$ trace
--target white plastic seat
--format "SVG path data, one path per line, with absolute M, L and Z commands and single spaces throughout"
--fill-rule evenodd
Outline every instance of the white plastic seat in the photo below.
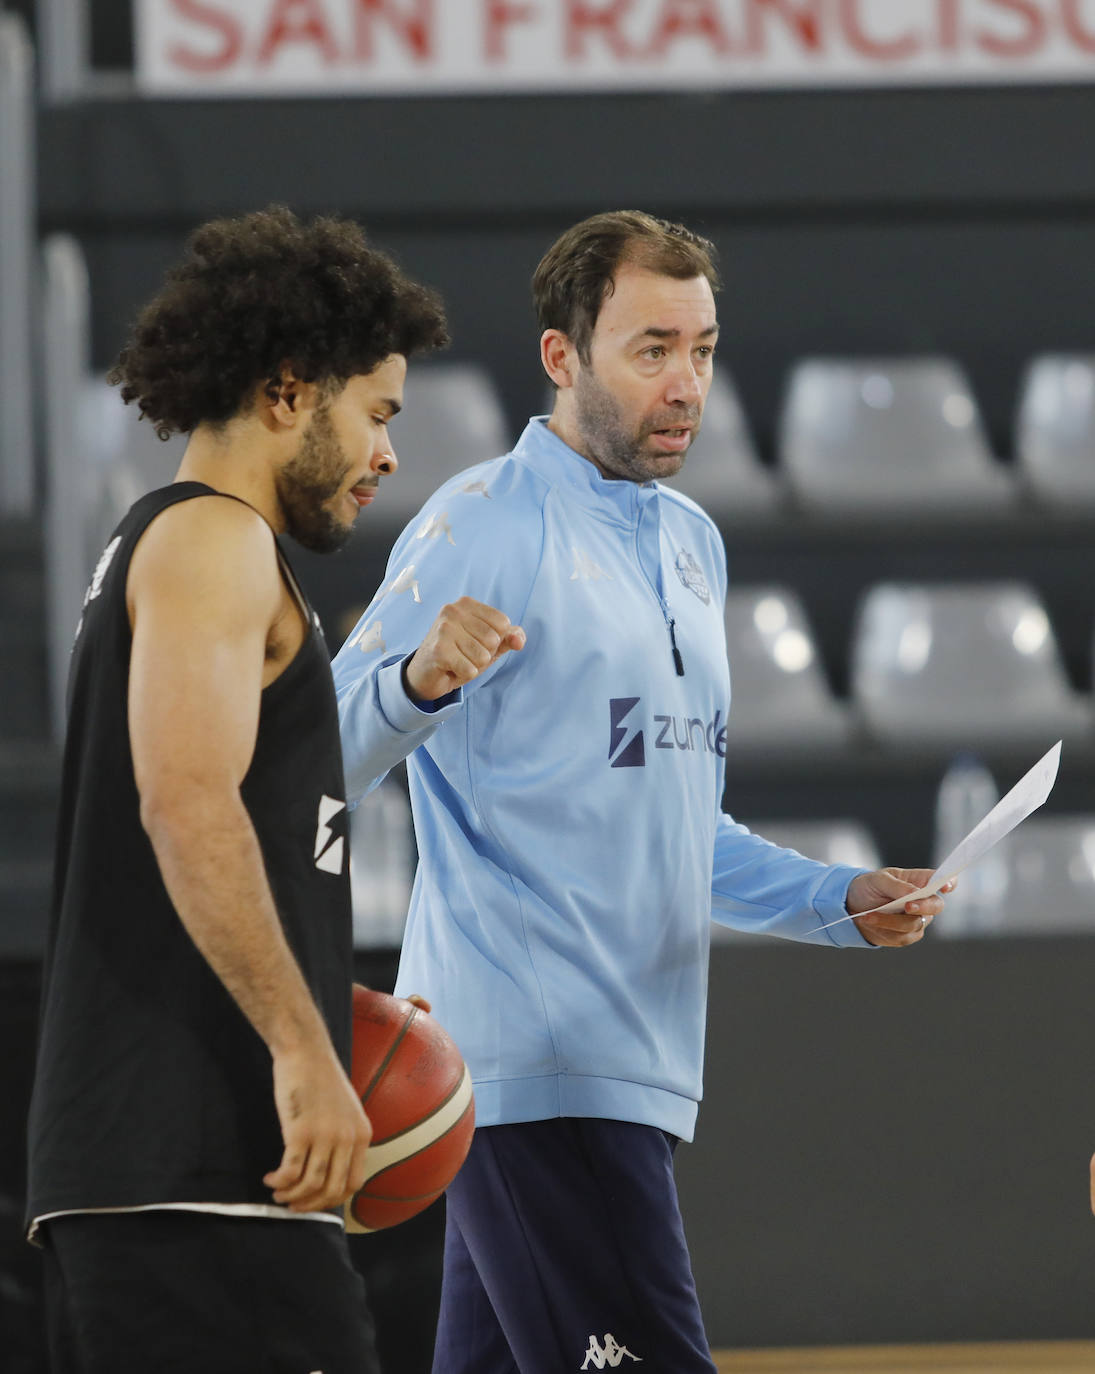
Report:
M 1095 814 L 1067 816 L 1045 815 L 1030 817 L 1003 841 L 1008 879 L 1000 911 L 1000 921 L 991 933 L 1033 935 L 1071 933 L 1095 934 Z
M 350 879 L 353 914 L 353 942 L 356 949 L 397 949 L 402 943 L 414 877 L 416 853 L 410 804 L 406 792 L 393 778 L 388 778 L 363 797 L 349 816 Z
M 1095 355 L 1054 355 L 1037 356 L 1028 366 L 1021 387 L 1015 434 L 1015 455 L 1018 472 L 1024 484 L 1042 505 L 1068 511 L 1095 509 Z
M 950 750 L 963 748 L 1049 746 L 1057 738 L 1087 739 L 1091 726 L 1091 708 L 1069 685 L 1047 614 L 1035 590 L 1018 581 L 962 585 L 880 584 L 868 590 L 859 609 L 852 647 L 852 695 L 871 736 L 892 747 L 936 746 Z
M 494 383 L 487 372 L 477 364 L 457 362 L 413 363 L 406 378 L 403 409 L 391 426 L 391 436 L 400 467 L 394 476 L 382 480 L 375 516 L 405 524 L 445 480 L 466 467 L 505 454 L 512 446 L 509 429 Z
M 848 710 L 833 697 L 824 675 L 807 617 L 797 594 L 780 586 L 731 587 L 724 610 L 732 693 L 727 739 L 728 754 L 740 756 L 752 753 L 832 751 L 846 745 L 852 729 Z
M 669 483 L 700 504 L 716 520 L 729 523 L 770 515 L 781 503 L 781 494 L 774 476 L 758 459 L 736 389 L 727 370 L 716 364 L 699 434 L 688 450 L 683 468 Z
M 853 818 L 832 819 L 777 819 L 745 822 L 753 832 L 782 847 L 792 849 L 805 856 L 826 864 L 844 864 L 874 870 L 882 865 L 876 841 L 868 826 Z
M 939 513 L 954 517 L 1001 511 L 1014 501 L 1015 483 L 1007 471 L 992 456 L 970 386 L 961 367 L 945 357 L 806 359 L 792 369 L 780 419 L 779 462 L 792 497 L 807 510 L 829 515 L 886 514 L 896 517 Z
M 89 568 L 93 567 L 117 522 L 142 494 L 173 481 L 188 441 L 188 435 L 176 434 L 161 442 L 150 421 L 141 419 L 138 405 L 123 403 L 118 388 L 110 385 L 101 377 L 87 376 L 79 402 L 81 434 L 87 436 L 84 470 L 84 520 Z

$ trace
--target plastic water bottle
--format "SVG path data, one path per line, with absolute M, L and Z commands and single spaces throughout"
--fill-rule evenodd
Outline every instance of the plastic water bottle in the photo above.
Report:
M 935 864 L 941 863 L 957 845 L 988 813 L 999 799 L 999 792 L 992 774 L 980 758 L 969 753 L 955 755 L 942 778 L 938 792 L 935 819 Z M 998 846 L 961 874 L 955 891 L 946 898 L 945 909 L 932 928 L 937 936 L 954 937 L 991 935 L 1002 926 L 1008 881 L 1006 858 Z

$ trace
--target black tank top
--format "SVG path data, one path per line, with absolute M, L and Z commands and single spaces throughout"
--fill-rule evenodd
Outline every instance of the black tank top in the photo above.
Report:
M 201 483 L 180 483 L 144 496 L 124 517 L 98 563 L 87 595 L 70 668 L 68 725 L 57 833 L 53 899 L 46 961 L 38 1064 L 29 1125 L 28 1219 L 71 1208 L 120 1207 L 170 1202 L 271 1203 L 262 1179 L 281 1159 L 282 1140 L 274 1104 L 270 1052 L 192 942 L 169 899 L 140 816 L 128 734 L 127 698 L 131 640 L 125 583 L 134 547 L 152 519 L 174 503 L 215 493 Z M 294 659 L 262 695 L 256 747 L 241 792 L 259 840 L 282 926 L 344 1064 L 349 1061 L 352 951 L 344 789 L 336 704 L 328 654 L 316 616 L 301 597 L 311 627 Z M 300 591 L 279 548 L 278 555 L 291 588 Z

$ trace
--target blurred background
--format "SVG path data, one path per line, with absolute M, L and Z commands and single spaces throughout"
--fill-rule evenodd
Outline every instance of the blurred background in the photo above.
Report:
M 724 277 L 717 372 L 704 424 L 678 485 L 708 508 L 726 537 L 732 585 L 727 617 L 734 690 L 725 807 L 769 837 L 827 861 L 924 865 L 941 855 L 1059 738 L 1064 762 L 1050 803 L 973 873 L 916 950 L 864 958 L 714 934 L 706 1098 L 695 1143 L 678 1154 L 683 1203 L 712 1343 L 724 1347 L 1095 1337 L 1095 1244 L 1084 1179 L 1095 1136 L 1095 558 L 1095 2 L 1086 0 L 643 0 L 0 0 L 0 1021 L 8 1035 L 0 1066 L 0 1368 L 41 1369 L 36 1256 L 21 1241 L 24 1135 L 46 917 L 68 650 L 87 581 L 113 524 L 138 493 L 172 478 L 183 444 L 160 444 L 103 381 L 131 321 L 197 222 L 270 204 L 349 215 L 447 301 L 454 343 L 442 360 L 413 367 L 393 437 L 401 466 L 338 556 L 293 555 L 335 650 L 381 580 L 391 541 L 445 475 L 510 447 L 528 417 L 548 407 L 527 283 L 541 254 L 563 228 L 598 209 L 634 207 L 682 220 L 717 243 Z M 361 979 L 390 984 L 415 855 L 404 789 L 395 776 L 355 814 L 355 924 Z M 427 1369 L 441 1207 L 394 1232 L 354 1243 L 376 1304 L 388 1368 Z

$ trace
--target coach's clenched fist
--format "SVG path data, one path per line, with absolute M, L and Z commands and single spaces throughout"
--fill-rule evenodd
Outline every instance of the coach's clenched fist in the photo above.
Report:
M 417 700 L 432 702 L 477 677 L 508 651 L 522 649 L 526 641 L 524 631 L 500 611 L 466 596 L 443 607 L 422 643 L 404 666 L 404 681 L 410 695 Z

